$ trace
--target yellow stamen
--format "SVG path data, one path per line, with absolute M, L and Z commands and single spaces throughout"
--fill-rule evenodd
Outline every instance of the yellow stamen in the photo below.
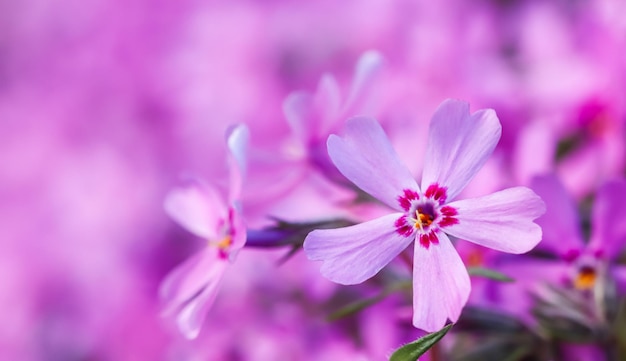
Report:
M 423 230 L 422 223 L 419 216 L 420 215 L 418 211 L 416 211 L 416 218 L 415 218 L 411 220 L 415 221 L 414 227 L 417 228 L 419 228 L 422 232 Z
M 210 241 L 209 244 L 214 245 L 220 249 L 224 250 L 231 246 L 232 244 L 232 239 L 230 235 L 228 235 L 223 238 L 223 239 L 219 241 L 213 242 Z
M 430 226 L 432 224 L 433 220 L 433 219 L 430 215 L 421 213 L 418 213 L 419 221 L 426 226 Z
M 415 228 L 419 228 L 422 232 L 424 227 L 428 227 L 432 224 L 433 220 L 432 216 L 428 215 L 429 214 L 420 213 L 418 209 L 417 211 L 416 209 Z
M 594 287 L 597 276 L 594 269 L 590 267 L 583 267 L 579 272 L 575 280 L 574 281 L 574 285 L 577 289 L 582 290 L 588 290 Z

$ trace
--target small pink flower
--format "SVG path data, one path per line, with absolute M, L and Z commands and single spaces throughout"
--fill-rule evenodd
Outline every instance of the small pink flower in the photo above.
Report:
M 193 339 L 197 336 L 208 311 L 216 297 L 219 283 L 226 268 L 246 242 L 246 232 L 240 212 L 238 202 L 245 170 L 245 149 L 247 145 L 248 129 L 242 125 L 232 129 L 227 138 L 227 144 L 230 151 L 230 189 L 227 203 L 215 188 L 204 183 L 196 182 L 174 189 L 167 195 L 164 206 L 167 213 L 173 220 L 193 234 L 207 240 L 207 247 L 177 267 L 167 275 L 160 288 L 160 295 L 165 304 L 164 315 L 176 314 L 177 327 L 188 338 Z
M 533 178 L 531 186 L 545 201 L 548 211 L 536 221 L 544 230 L 544 241 L 539 246 L 558 257 L 552 264 L 561 266 L 563 278 L 567 285 L 582 291 L 592 290 L 599 280 L 604 278 L 604 273 L 608 272 L 617 281 L 621 292 L 626 288 L 626 268 L 616 262 L 625 246 L 626 230 L 623 220 L 626 216 L 626 179 L 616 178 L 606 182 L 597 190 L 591 216 L 591 234 L 588 242 L 584 241 L 580 226 L 581 223 L 575 203 L 559 179 L 552 174 Z
M 438 108 L 431 121 L 421 188 L 407 169 L 400 161 L 380 125 L 373 118 L 359 117 L 348 120 L 344 137 L 331 135 L 328 140 L 328 152 L 333 162 L 344 175 L 362 189 L 398 212 L 346 228 L 313 231 L 305 238 L 304 249 L 309 259 L 323 261 L 321 272 L 327 278 L 340 284 L 358 284 L 372 277 L 414 241 L 413 293 L 413 323 L 415 327 L 431 332 L 443 327 L 448 319 L 455 323 L 468 299 L 471 286 L 467 270 L 448 237 L 450 235 L 501 251 L 512 253 L 524 253 L 535 247 L 541 239 L 541 228 L 532 222 L 546 210 L 543 201 L 531 190 L 524 187 L 515 187 L 474 199 L 452 201 L 470 181 L 492 153 L 501 135 L 501 127 L 495 112 L 490 109 L 469 113 L 469 103 L 455 100 L 445 100 Z
M 337 129 L 341 120 L 348 118 L 366 111 L 374 92 L 376 76 L 380 73 L 384 60 L 378 52 L 370 50 L 361 55 L 356 66 L 348 95 L 342 100 L 339 82 L 330 74 L 323 75 L 314 94 L 303 91 L 297 91 L 290 93 L 283 103 L 284 114 L 292 130 L 302 147 L 301 152 L 304 156 L 304 165 L 314 165 L 332 177 L 332 173 L 336 171 L 328 158 L 325 143 L 328 135 Z

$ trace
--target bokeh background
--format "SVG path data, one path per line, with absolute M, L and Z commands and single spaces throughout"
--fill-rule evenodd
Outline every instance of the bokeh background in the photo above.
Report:
M 503 125 L 503 136 L 496 153 L 467 192 L 477 194 L 515 184 L 526 184 L 535 173 L 556 172 L 574 196 L 582 200 L 608 178 L 624 174 L 624 122 L 626 107 L 626 4 L 619 0 L 536 0 L 348 1 L 63 0 L 0 1 L 0 358 L 4 360 L 382 360 L 395 348 L 421 334 L 410 326 L 410 311 L 394 296 L 350 319 L 332 323 L 325 320 L 331 300 L 355 289 L 333 285 L 318 275 L 318 268 L 299 254 L 279 266 L 284 250 L 243 250 L 223 282 L 221 292 L 198 340 L 185 340 L 167 318 L 161 318 L 158 287 L 165 274 L 204 245 L 172 221 L 163 213 L 163 197 L 187 173 L 223 184 L 226 175 L 224 135 L 230 124 L 247 123 L 251 133 L 250 161 L 253 171 L 292 156 L 293 135 L 283 113 L 283 100 L 294 91 L 314 92 L 323 73 L 333 74 L 346 95 L 360 55 L 375 49 L 385 61 L 371 88 L 372 97 L 366 111 L 380 120 L 406 163 L 419 175 L 429 117 L 444 98 L 469 100 L 473 110 L 494 107 Z M 326 185 L 283 186 L 289 172 L 273 172 L 243 199 L 250 226 L 262 226 L 269 215 L 294 220 L 317 220 L 339 209 Z

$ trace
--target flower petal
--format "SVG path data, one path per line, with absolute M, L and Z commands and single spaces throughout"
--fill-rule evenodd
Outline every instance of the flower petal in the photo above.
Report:
M 218 250 L 214 247 L 207 247 L 192 256 L 169 272 L 161 283 L 159 289 L 159 296 L 163 304 L 163 314 L 166 315 L 173 313 L 179 310 L 181 306 L 200 293 L 211 280 L 220 271 L 218 270 L 228 264 L 225 260 L 218 257 Z
M 540 242 L 542 235 L 541 228 L 532 221 L 545 213 L 545 206 L 542 200 L 531 190 L 525 187 L 515 187 L 500 191 L 484 197 L 463 200 L 450 203 L 449 206 L 455 208 L 458 213 L 456 217 L 459 222 L 444 228 L 445 232 L 456 237 L 463 239 L 497 250 L 510 253 L 523 253 L 529 251 Z
M 439 240 L 439 244 L 431 246 L 427 249 L 417 244 L 414 247 L 413 292 L 413 325 L 418 328 L 430 332 L 437 331 L 445 325 L 447 318 L 456 323 L 469 297 L 471 286 L 469 275 L 460 257 L 452 245 L 449 239 L 442 231 L 437 234 Z
M 311 142 L 318 142 L 326 138 L 336 124 L 341 100 L 339 83 L 331 74 L 324 74 L 320 80 L 313 99 L 314 115 L 315 118 L 311 118 L 313 122 L 311 126 L 311 138 L 307 139 Z
M 309 260 L 319 260 L 323 261 L 321 268 L 322 275 L 334 282 L 342 284 L 358 284 L 372 277 L 377 273 L 413 241 L 415 237 L 406 237 L 396 232 L 395 221 L 403 214 L 395 213 L 374 220 L 348 227 L 335 229 L 316 230 L 309 233 L 304 242 L 304 252 Z
M 312 133 L 312 127 L 315 123 L 311 120 L 313 109 L 313 98 L 309 93 L 301 91 L 297 91 L 289 94 L 283 102 L 283 112 L 292 131 L 299 140 L 304 143 L 308 143 Z
M 573 201 L 557 177 L 553 175 L 545 175 L 547 176 L 535 177 L 531 183 L 531 187 L 544 201 L 547 209 L 545 214 L 537 219 L 536 223 L 542 228 L 543 240 L 539 245 L 552 251 L 559 256 L 567 257 L 569 254 L 580 253 L 584 247 L 582 236 L 580 232 L 580 223 L 576 207 Z
M 227 134 L 227 145 L 230 153 L 229 158 L 230 187 L 229 190 L 229 201 L 232 202 L 240 198 L 241 191 L 246 173 L 246 160 L 248 141 L 249 143 L 249 131 L 247 126 L 243 124 L 240 124 L 229 130 Z
M 611 259 L 615 258 L 623 247 L 626 240 L 626 207 L 626 181 L 622 179 L 608 182 L 598 190 L 592 214 L 593 233 L 589 245 L 590 249 L 601 252 L 604 257 Z
M 305 147 L 310 147 L 325 140 L 337 121 L 340 101 L 340 93 L 339 86 L 333 76 L 329 74 L 324 74 L 320 80 L 318 86 L 314 95 L 303 91 L 297 91 L 289 94 L 283 103 L 283 111 L 289 125 L 296 136 Z
M 354 116 L 367 103 L 369 92 L 372 88 L 373 81 L 382 68 L 383 58 L 379 52 L 371 50 L 362 54 L 357 64 L 349 95 L 344 105 L 343 104 L 342 114 L 349 116 Z
M 493 109 L 480 110 L 470 115 L 468 103 L 458 100 L 448 99 L 439 106 L 432 118 L 430 126 L 422 180 L 422 190 L 435 183 L 447 187 L 448 200 L 453 199 L 471 180 L 490 156 L 501 136 L 501 125 Z
M 199 294 L 191 300 L 181 309 L 176 318 L 179 329 L 187 339 L 195 339 L 198 335 L 208 312 L 213 304 L 217 295 L 218 288 L 227 263 L 225 262 L 219 262 L 210 270 L 206 270 L 208 273 L 208 282 Z
M 330 157 L 341 173 L 360 188 L 396 210 L 401 210 L 398 199 L 404 189 L 419 190 L 416 183 L 409 171 L 399 159 L 382 128 L 375 119 L 367 117 L 357 117 L 348 120 L 346 124 L 345 135 L 341 137 L 332 134 L 328 139 L 328 150 Z
M 218 256 L 219 249 L 213 247 L 207 247 L 206 249 L 190 258 L 176 268 L 166 276 L 159 289 L 159 294 L 164 306 L 163 315 L 168 316 L 176 312 L 176 319 L 179 329 L 186 337 L 191 339 L 197 336 L 203 321 L 217 294 L 218 285 L 229 262 Z
M 186 185 L 175 188 L 168 193 L 165 199 L 164 204 L 165 211 L 173 220 L 193 234 L 206 239 L 215 239 L 222 224 L 227 216 L 227 208 L 218 193 L 213 187 L 203 184 L 198 181 L 193 181 Z

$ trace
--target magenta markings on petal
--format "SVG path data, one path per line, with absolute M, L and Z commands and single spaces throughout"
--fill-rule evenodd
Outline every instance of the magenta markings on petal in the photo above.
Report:
M 408 189 L 404 189 L 403 194 L 403 195 L 398 197 L 398 200 L 402 209 L 406 211 L 408 211 L 411 205 L 411 202 L 419 199 L 419 194 L 415 191 Z
M 447 196 L 445 187 L 441 187 L 436 184 L 432 184 L 421 199 L 416 191 L 405 189 L 402 196 L 398 197 L 400 204 L 406 213 L 396 221 L 395 225 L 397 233 L 407 236 L 415 234 L 419 239 L 420 246 L 427 248 L 432 244 L 438 244 L 436 233 L 439 229 L 458 223 L 457 214 L 457 210 L 448 205 L 442 206 Z

